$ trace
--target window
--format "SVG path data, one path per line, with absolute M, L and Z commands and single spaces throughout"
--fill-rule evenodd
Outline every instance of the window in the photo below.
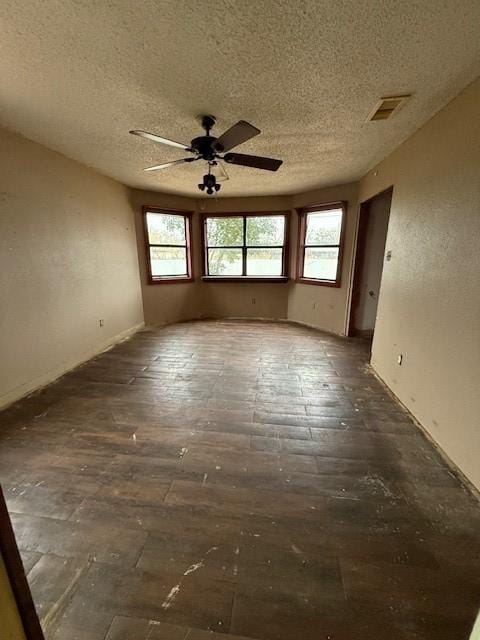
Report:
M 299 211 L 299 232 L 298 265 L 297 279 L 302 282 L 336 287 L 340 285 L 343 239 L 345 224 L 345 203 L 335 203 L 333 204 L 307 208 Z
M 286 246 L 287 224 L 286 214 L 281 214 L 220 214 L 205 217 L 203 226 L 205 254 L 204 265 L 206 279 L 238 280 L 251 279 L 262 280 L 286 280 Z
M 150 283 L 164 283 L 193 281 L 192 273 L 190 241 L 191 235 L 191 213 L 167 211 L 149 207 L 144 207 L 144 222 L 147 247 L 147 260 Z

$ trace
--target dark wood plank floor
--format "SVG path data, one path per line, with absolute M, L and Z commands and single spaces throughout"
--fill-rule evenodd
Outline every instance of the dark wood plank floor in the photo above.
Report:
M 69 374 L 45 390 L 0 413 L 0 475 L 37 608 L 48 640 L 192 640 L 254 638 L 262 640 L 434 640 L 466 640 L 480 601 L 480 507 L 405 414 L 367 370 L 368 345 L 280 323 L 197 322 L 143 332 Z

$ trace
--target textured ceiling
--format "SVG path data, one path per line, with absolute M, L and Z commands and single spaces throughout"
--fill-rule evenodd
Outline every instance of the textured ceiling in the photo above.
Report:
M 480 2 L 476 0 L 327 0 L 21 0 L 2 0 L 0 7 L 0 124 L 131 186 L 199 196 L 196 185 L 203 172 L 200 164 L 178 166 L 156 174 L 143 174 L 142 167 L 183 157 L 183 152 L 128 135 L 130 128 L 143 128 L 186 143 L 201 132 L 194 117 L 209 112 L 218 117 L 217 134 L 241 118 L 261 128 L 262 134 L 237 149 L 241 152 L 283 158 L 284 164 L 276 174 L 229 165 L 230 180 L 222 187 L 221 196 L 284 194 L 355 180 L 398 145 L 480 73 Z M 378 99 L 387 94 L 413 93 L 411 101 L 388 122 L 366 123 L 366 118 Z

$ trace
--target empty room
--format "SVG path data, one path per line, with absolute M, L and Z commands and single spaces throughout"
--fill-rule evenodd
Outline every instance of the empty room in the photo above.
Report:
M 304 0 L 2 0 L 0 18 L 0 640 L 479 640 L 480 636 L 480 421 L 480 5 L 477 0 L 332 1 Z

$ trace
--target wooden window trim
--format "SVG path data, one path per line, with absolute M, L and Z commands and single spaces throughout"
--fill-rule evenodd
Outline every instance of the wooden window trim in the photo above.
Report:
M 341 280 L 344 250 L 347 212 L 347 207 L 348 203 L 345 201 L 338 201 L 314 206 L 310 206 L 299 209 L 297 209 L 298 217 L 297 259 L 296 282 L 304 284 L 337 288 L 341 288 Z M 336 277 L 335 280 L 327 280 L 323 279 L 307 278 L 303 276 L 305 248 L 306 222 L 307 214 L 312 213 L 331 210 L 338 208 L 342 209 L 342 221 L 340 233 L 339 245 L 330 245 L 339 248 Z
M 177 284 L 194 282 L 192 246 L 192 225 L 193 211 L 188 211 L 166 208 L 144 205 L 142 211 L 144 235 L 146 258 L 148 283 L 152 285 Z M 147 213 L 162 213 L 168 215 L 174 215 L 185 218 L 186 244 L 187 276 L 169 277 L 153 276 L 152 272 L 150 256 L 150 247 L 153 246 L 149 241 L 147 222 Z
M 290 211 L 281 210 L 280 211 L 252 212 L 212 212 L 214 213 L 203 212 L 201 216 L 201 242 L 203 250 L 202 269 L 202 281 L 211 282 L 241 282 L 285 283 L 289 281 L 288 269 L 289 263 Z M 208 252 L 206 228 L 206 223 L 209 218 L 227 218 L 238 217 L 244 219 L 244 245 L 235 248 L 242 249 L 243 267 L 242 271 L 246 271 L 246 250 L 249 248 L 265 248 L 263 247 L 247 247 L 245 240 L 246 219 L 250 217 L 266 217 L 269 216 L 283 216 L 285 221 L 284 228 L 284 234 L 282 250 L 282 274 L 279 276 L 250 276 L 246 275 L 238 276 L 214 276 L 208 274 Z M 280 248 L 279 246 L 275 246 L 270 248 Z
M 263 277 L 259 276 L 202 276 L 202 281 L 207 282 L 250 282 L 261 283 L 259 282 L 268 283 L 285 283 L 289 281 L 288 276 L 267 276 Z

